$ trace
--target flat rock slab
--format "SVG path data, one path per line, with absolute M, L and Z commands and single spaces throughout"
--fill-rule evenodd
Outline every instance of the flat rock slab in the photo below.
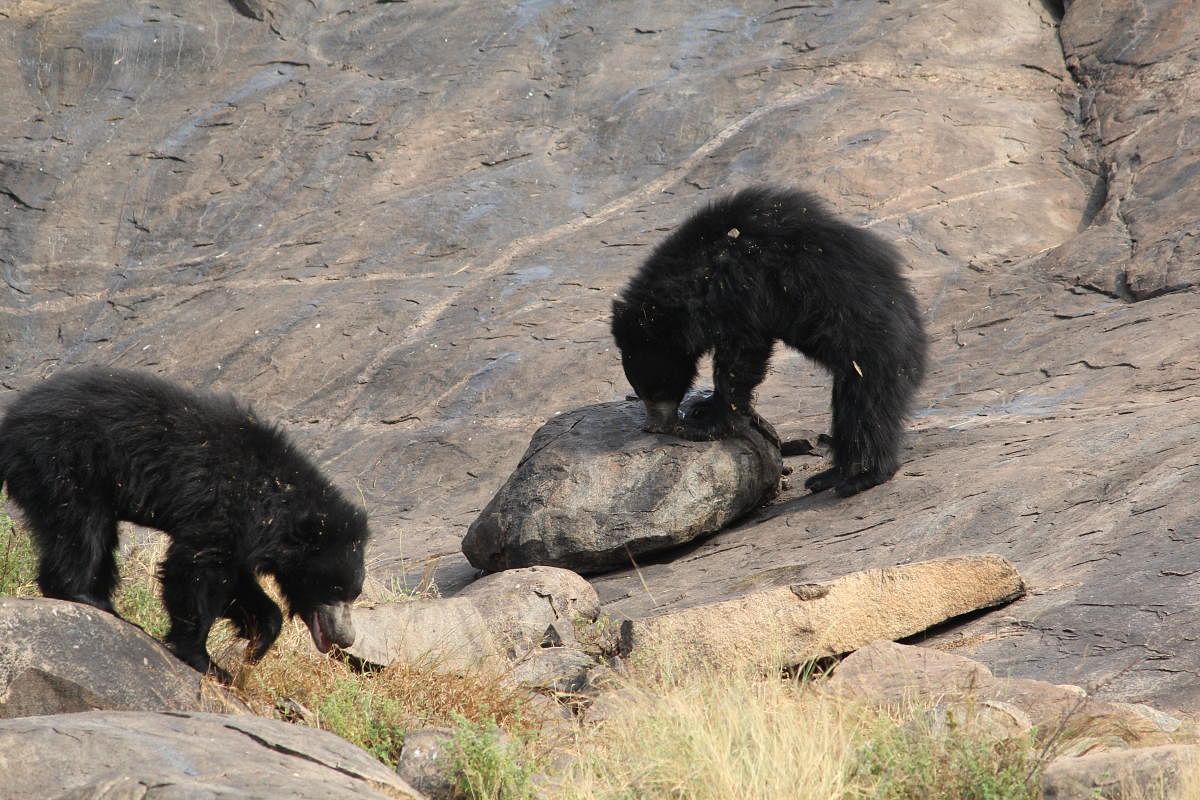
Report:
M 754 593 L 735 599 L 622 622 L 621 649 L 636 659 L 668 655 L 685 663 L 721 664 L 730 661 L 740 663 L 761 658 L 763 664 L 798 664 L 812 659 L 850 652 L 879 639 L 901 639 L 960 615 L 1008 602 L 1024 594 L 1024 583 L 1014 567 L 1000 556 L 989 555 L 941 559 L 853 573 L 825 583 L 797 584 Z
M 538 564 L 560 566 L 588 574 L 631 564 L 633 558 L 683 544 L 723 528 L 777 492 L 783 461 L 778 447 L 755 429 L 748 436 L 700 443 L 643 431 L 646 419 L 641 403 L 625 401 L 588 406 L 554 418 L 536 432 L 514 472 L 468 530 L 461 547 L 472 566 L 493 571 Z
M 369 754 L 328 732 L 263 718 L 196 713 L 90 712 L 0 721 L 0 773 L 3 777 L 3 797 L 21 798 L 204 800 L 244 798 L 292 798 L 298 800 L 421 800 L 419 794 Z
M 0 718 L 99 710 L 154 711 L 244 711 L 244 705 L 222 688 L 178 660 L 159 643 L 137 627 L 90 606 L 50 599 L 0 597 Z

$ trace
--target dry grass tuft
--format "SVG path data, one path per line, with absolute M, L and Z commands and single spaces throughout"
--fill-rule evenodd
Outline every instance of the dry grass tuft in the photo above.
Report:
M 169 629 L 169 621 L 161 602 L 161 590 L 157 574 L 158 566 L 166 552 L 167 540 L 164 535 L 156 534 L 134 542 L 123 548 L 120 559 L 120 582 L 112 602 L 123 618 L 141 627 L 145 632 L 161 641 Z
M 1181 769 L 1178 782 L 1174 789 L 1173 796 L 1179 800 L 1200 800 L 1200 758 L 1191 764 L 1186 765 Z M 1146 798 L 1146 800 L 1160 800 L 1157 798 Z M 1169 800 L 1165 793 L 1162 800 Z M 1139 797 L 1133 800 L 1141 800 Z
M 782 798 L 822 800 L 845 796 L 849 786 L 844 765 L 851 758 L 862 722 L 848 707 L 824 700 L 795 681 L 765 679 L 749 673 L 731 675 L 712 672 L 683 678 L 667 678 L 656 685 L 638 687 L 603 724 L 580 727 L 574 747 L 577 762 L 557 783 L 563 800 L 597 800 L 604 798 L 672 798 L 678 800 L 715 800 L 734 797 L 755 800 Z
M 498 677 L 480 673 L 456 674 L 439 671 L 435 665 L 395 665 L 383 669 L 359 672 L 335 657 L 320 654 L 314 648 L 307 628 L 299 620 L 288 620 L 276 644 L 258 664 L 243 664 L 237 669 L 235 683 L 250 700 L 274 706 L 285 700 L 298 702 L 315 711 L 319 708 L 320 700 L 342 683 L 352 680 L 362 689 L 388 698 L 408 726 L 447 724 L 457 715 L 476 722 L 492 719 L 503 727 L 517 724 L 527 694 L 500 686 Z
M 928 707 L 917 703 L 890 713 L 823 693 L 806 672 L 788 679 L 783 670 L 761 668 L 760 654 L 747 654 L 746 661 L 707 669 L 681 665 L 670 655 L 656 664 L 643 664 L 609 705 L 602 723 L 578 725 L 572 749 L 575 762 L 551 777 L 552 797 L 564 800 L 624 800 L 628 799 L 711 800 L 734 797 L 750 800 L 856 800 L 867 797 L 882 800 L 1032 800 L 1037 797 L 1040 767 L 1032 736 L 998 743 L 977 727 L 933 726 Z

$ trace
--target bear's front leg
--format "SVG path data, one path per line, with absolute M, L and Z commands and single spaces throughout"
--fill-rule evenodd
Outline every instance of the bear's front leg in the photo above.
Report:
M 706 441 L 726 438 L 736 435 L 739 429 L 745 427 L 745 423 L 737 418 L 742 416 L 733 411 L 731 403 L 714 392 L 711 396 L 696 400 L 687 407 L 681 424 L 676 432 L 679 437 L 694 441 Z
M 239 636 L 248 640 L 250 660 L 257 661 L 263 657 L 277 639 L 283 623 L 283 615 L 276 603 L 264 592 L 253 574 L 243 569 L 239 574 L 234 594 L 223 615 L 233 623 Z
M 677 435 L 681 438 L 697 441 L 708 441 L 736 436 L 749 437 L 752 431 L 756 431 L 776 447 L 781 447 L 782 443 L 777 432 L 752 406 L 747 405 L 744 410 L 734 410 L 732 404 L 727 404 L 713 396 L 699 400 L 688 407 Z
M 237 583 L 237 572 L 225 566 L 208 563 L 188 547 L 173 541 L 159 570 L 163 602 L 170 619 L 170 629 L 165 639 L 168 648 L 181 660 L 202 673 L 212 674 L 219 681 L 226 684 L 231 682 L 230 674 L 210 660 L 206 647 L 208 635 L 216 619 L 225 612 Z
M 765 377 L 773 342 L 745 342 L 725 335 L 715 350 L 713 364 L 714 390 L 711 396 L 692 404 L 687 410 L 679 436 L 693 440 L 711 440 L 740 435 L 747 436 L 752 428 L 757 430 L 778 446 L 779 440 L 772 427 L 752 408 L 753 391 Z
M 647 423 L 644 427 L 645 432 L 670 435 L 677 435 L 681 424 L 678 414 L 678 403 L 667 401 L 644 401 L 647 417 Z

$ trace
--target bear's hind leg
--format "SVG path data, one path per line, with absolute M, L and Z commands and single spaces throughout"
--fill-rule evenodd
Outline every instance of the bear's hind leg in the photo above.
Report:
M 838 485 L 842 480 L 842 474 L 840 469 L 835 466 L 822 471 L 815 474 L 806 479 L 805 484 L 806 489 L 813 493 L 819 493 Z
M 877 375 L 870 371 L 864 375 L 846 374 L 835 378 L 832 400 L 834 467 L 840 471 L 840 479 L 832 485 L 839 496 L 846 497 L 888 481 L 898 469 L 898 450 L 902 427 L 903 412 L 887 380 L 881 379 L 882 369 Z
M 38 545 L 39 555 L 38 586 L 45 597 L 87 604 L 116 615 L 111 598 L 119 577 L 114 554 L 118 537 L 115 517 L 100 505 L 69 504 L 54 509 L 36 508 L 26 510 L 26 517 Z

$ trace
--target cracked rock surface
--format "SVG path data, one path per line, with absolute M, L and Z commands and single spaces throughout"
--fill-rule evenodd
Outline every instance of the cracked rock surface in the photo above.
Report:
M 184 800 L 282 797 L 318 800 L 420 800 L 420 795 L 372 756 L 328 732 L 252 716 L 233 717 L 199 713 L 89 712 L 0 721 L 0 774 L 4 774 L 6 797 L 134 798 Z
M 607 329 L 611 296 L 670 228 L 716 195 L 768 180 L 818 192 L 837 212 L 893 241 L 905 258 L 932 337 L 931 361 L 900 472 L 891 482 L 845 500 L 803 492 L 803 478 L 827 464 L 817 456 L 789 456 L 793 486 L 729 530 L 592 579 L 607 611 L 635 618 L 861 570 L 945 556 L 1000 553 L 1027 579 L 1027 598 L 941 635 L 998 674 L 1096 686 L 1102 698 L 1200 710 L 1197 595 L 1200 468 L 1200 306 L 1197 302 L 1200 189 L 1200 18 L 1189 0 L 866 2 L 713 4 L 690 0 L 635 4 L 166 0 L 150 5 L 132 0 L 16 0 L 0 17 L 0 408 L 51 371 L 82 362 L 146 368 L 198 386 L 235 391 L 286 427 L 352 497 L 361 491 L 376 530 L 372 567 L 415 585 L 427 569 L 446 594 L 475 577 L 459 548 L 466 530 L 518 463 L 533 432 L 556 413 L 623 398 L 628 390 Z M 828 428 L 829 379 L 810 363 L 780 348 L 756 406 L 786 440 Z

